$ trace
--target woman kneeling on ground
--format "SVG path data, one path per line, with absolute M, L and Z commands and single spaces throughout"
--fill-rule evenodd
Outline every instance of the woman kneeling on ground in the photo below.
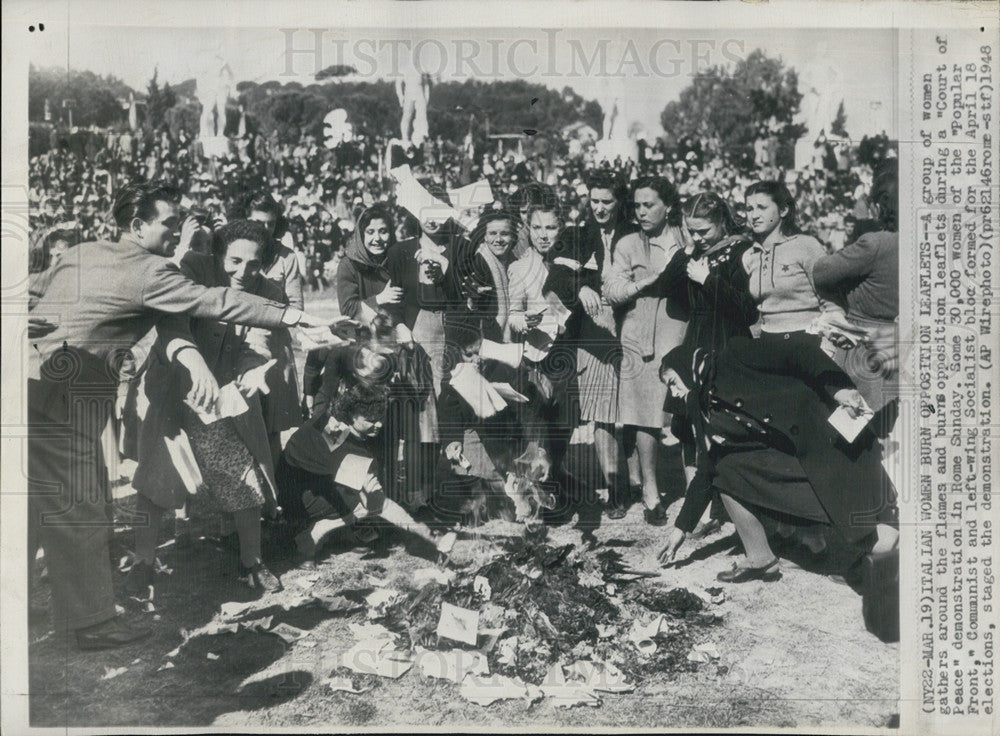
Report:
M 769 544 L 765 525 L 780 531 L 795 527 L 813 552 L 821 551 L 829 532 L 841 537 L 857 561 L 863 554 L 889 551 L 897 544 L 895 492 L 881 465 L 881 449 L 871 428 L 866 428 L 850 443 L 827 420 L 839 405 L 856 417 L 864 403 L 848 376 L 823 352 L 812 337 L 803 333 L 775 341 L 762 351 L 759 341 L 735 336 L 718 355 L 678 346 L 664 358 L 660 371 L 671 401 L 683 402 L 694 429 L 698 453 L 698 470 L 666 546 L 660 553 L 660 562 L 670 562 L 709 500 L 712 487 L 717 489 L 747 553 L 745 562 L 717 575 L 721 582 L 771 581 L 780 578 L 779 563 Z
M 348 527 L 361 542 L 375 542 L 378 528 L 369 521 L 379 518 L 412 532 L 445 554 L 449 552 L 456 536 L 449 534 L 435 540 L 428 526 L 417 522 L 397 503 L 385 497 L 382 480 L 377 475 L 379 447 L 378 440 L 386 410 L 387 388 L 357 384 L 335 397 L 326 422 L 310 421 L 298 429 L 289 440 L 279 460 L 276 474 L 280 502 L 288 518 L 300 521 L 305 527 L 295 538 L 299 565 L 306 569 L 315 567 L 315 557 L 324 539 L 337 530 Z

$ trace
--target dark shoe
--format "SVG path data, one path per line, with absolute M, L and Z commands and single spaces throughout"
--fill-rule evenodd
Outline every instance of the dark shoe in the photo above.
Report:
M 96 625 L 76 630 L 75 634 L 77 645 L 80 650 L 100 650 L 114 648 L 128 645 L 146 638 L 152 634 L 151 630 L 147 628 L 140 628 L 129 625 L 120 617 L 116 617 Z
M 293 560 L 293 562 L 299 570 L 315 570 L 317 566 L 315 559 L 318 549 L 310 534 L 308 528 L 295 536 L 296 550 Z
M 154 585 L 154 578 L 155 572 L 153 566 L 149 563 L 145 561 L 138 561 L 132 567 L 127 575 L 123 584 L 123 589 L 126 594 L 131 597 L 146 599 L 151 598 L 151 590 Z
M 364 544 L 373 544 L 379 537 L 379 532 L 377 527 L 373 524 L 358 524 L 351 527 L 352 532 L 358 540 Z
M 653 509 L 644 509 L 644 517 L 647 524 L 654 526 L 661 527 L 667 525 L 667 515 L 662 503 L 658 503 Z
M 282 591 L 283 587 L 280 581 L 263 563 L 259 563 L 251 568 L 245 567 L 240 563 L 240 577 L 247 579 L 249 584 L 256 590 L 267 593 L 272 593 Z
M 761 567 L 742 567 L 734 564 L 731 570 L 720 572 L 716 579 L 721 582 L 730 583 L 742 583 L 757 580 L 765 582 L 770 582 L 778 580 L 781 576 L 781 572 L 778 567 L 778 559 L 776 558 L 769 563 Z
M 690 539 L 695 540 L 704 538 L 719 531 L 722 527 L 722 522 L 718 519 L 713 518 L 706 522 L 699 522 L 690 535 Z
M 612 520 L 619 520 L 623 518 L 627 515 L 628 507 L 624 504 L 615 504 L 607 507 L 605 513 L 608 518 Z

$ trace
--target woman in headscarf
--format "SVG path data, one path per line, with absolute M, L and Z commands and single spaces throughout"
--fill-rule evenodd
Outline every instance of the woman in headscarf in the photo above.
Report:
M 384 205 L 375 205 L 362 212 L 358 219 L 357 225 L 338 267 L 337 278 L 337 293 L 341 314 L 366 324 L 370 323 L 380 308 L 399 304 L 402 299 L 402 289 L 397 285 L 391 285 L 386 256 L 395 242 L 394 222 L 390 211 Z
M 387 467 L 385 473 L 387 491 L 393 499 L 410 506 L 420 506 L 426 499 L 426 489 L 422 483 L 427 462 L 421 449 L 424 439 L 432 443 L 436 430 L 436 410 L 434 404 L 433 370 L 426 352 L 419 345 L 405 340 L 396 349 L 388 413 L 383 426 L 384 440 L 387 447 L 398 447 L 400 440 L 404 442 L 404 465 L 398 465 L 396 452 L 385 453 Z M 358 219 L 358 225 L 338 269 L 337 284 L 341 312 L 367 325 L 372 324 L 379 315 L 392 311 L 399 314 L 403 308 L 403 288 L 391 282 L 388 251 L 395 246 L 395 225 L 390 210 L 382 205 L 374 205 L 363 212 Z
M 718 355 L 680 345 L 663 359 L 660 372 L 672 402 L 682 403 L 693 424 L 698 453 L 698 470 L 666 547 L 660 552 L 660 561 L 670 561 L 708 502 L 712 487 L 717 489 L 743 543 L 747 559 L 716 576 L 723 582 L 771 581 L 780 578 L 779 564 L 768 542 L 767 529 L 798 529 L 815 553 L 823 549 L 826 541 L 815 532 L 834 533 L 859 554 L 890 551 L 897 541 L 895 492 L 880 463 L 880 447 L 869 426 L 850 442 L 829 423 L 830 414 L 839 406 L 855 417 L 861 412 L 862 398 L 848 376 L 821 350 L 812 336 L 802 333 L 766 345 L 746 337 L 734 337 Z
M 660 435 L 666 419 L 663 409 L 666 391 L 658 376 L 659 363 L 667 352 L 681 343 L 686 327 L 683 311 L 675 303 L 662 295 L 664 272 L 674 255 L 683 248 L 681 201 L 675 187 L 664 177 L 653 176 L 638 178 L 632 185 L 632 198 L 640 232 L 623 237 L 616 246 L 611 267 L 604 277 L 603 294 L 610 303 L 621 310 L 619 334 L 623 350 L 619 389 L 619 420 L 624 426 L 624 449 L 628 455 L 637 454 L 646 523 L 657 526 L 666 525 L 666 514 L 660 498 L 656 475 L 656 460 Z

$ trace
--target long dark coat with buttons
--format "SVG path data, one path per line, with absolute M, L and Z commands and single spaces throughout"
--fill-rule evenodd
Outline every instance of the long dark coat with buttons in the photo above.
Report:
M 136 403 L 147 403 L 148 407 L 139 430 L 137 467 L 132 484 L 136 490 L 163 508 L 180 507 L 186 498 L 184 486 L 167 450 L 164 438 L 177 436 L 183 420 L 183 400 L 192 387 L 187 370 L 176 364 L 166 360 L 162 342 L 165 336 L 160 336 L 150 351 L 144 373 L 136 387 L 140 395 Z M 206 319 L 191 319 L 190 332 L 195 344 L 220 386 L 235 380 L 245 371 L 263 364 L 270 358 L 269 330 Z M 250 410 L 232 419 L 237 432 L 260 467 L 270 487 L 270 498 L 275 498 L 274 472 L 261 405 L 256 395 L 247 400 Z M 226 281 L 212 256 L 189 251 L 180 264 L 181 271 L 194 282 L 207 286 L 223 285 Z M 283 290 L 265 278 L 259 278 L 246 292 L 278 301 L 283 301 Z
M 867 428 L 850 444 L 827 421 L 837 405 L 832 396 L 840 389 L 854 387 L 849 377 L 820 349 L 817 337 L 801 333 L 776 333 L 756 339 L 735 336 L 716 357 L 711 382 L 692 391 L 691 398 L 708 411 L 696 411 L 689 401 L 689 413 L 700 415 L 693 422 L 699 446 L 699 470 L 707 474 L 707 480 L 685 504 L 685 515 L 700 514 L 707 502 L 711 478 L 735 453 L 727 453 L 726 443 L 712 442 L 710 451 L 704 451 L 715 429 L 707 419 L 716 411 L 725 411 L 765 430 L 758 435 L 768 446 L 796 456 L 821 506 L 848 543 L 859 544 L 875 531 L 874 522 L 891 520 L 895 502 L 895 491 L 882 466 L 880 446 L 873 432 Z

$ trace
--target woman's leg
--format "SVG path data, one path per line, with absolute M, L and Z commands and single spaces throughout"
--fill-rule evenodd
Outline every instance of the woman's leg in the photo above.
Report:
M 623 440 L 623 452 L 626 458 L 628 470 L 630 487 L 641 487 L 642 483 L 642 474 L 639 459 L 637 445 L 637 435 L 635 426 L 626 425 L 623 429 L 622 442 Z
M 239 539 L 240 555 L 241 564 L 245 567 L 252 568 L 261 563 L 261 507 L 256 506 L 249 509 L 233 512 L 233 518 Z
M 734 524 L 743 544 L 747 561 L 747 567 L 763 567 L 776 559 L 768 543 L 766 532 L 759 520 L 751 511 L 734 498 L 724 493 L 720 494 L 724 506 Z
M 599 466 L 606 486 L 611 494 L 615 494 L 618 476 L 618 449 L 613 426 L 608 424 L 600 423 L 595 423 L 594 434 L 594 445 Z
M 658 447 L 657 437 L 652 430 L 636 427 L 635 431 L 636 435 L 636 446 L 638 451 L 641 479 L 643 502 L 647 509 L 652 509 L 660 503 L 660 498 L 656 475 L 656 458 Z

